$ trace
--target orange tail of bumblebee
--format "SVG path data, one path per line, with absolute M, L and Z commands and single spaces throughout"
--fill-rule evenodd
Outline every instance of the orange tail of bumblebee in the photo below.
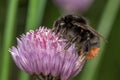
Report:
M 101 48 L 92 48 L 88 54 L 86 56 L 87 59 L 91 59 L 95 57 L 98 53 L 100 49 Z

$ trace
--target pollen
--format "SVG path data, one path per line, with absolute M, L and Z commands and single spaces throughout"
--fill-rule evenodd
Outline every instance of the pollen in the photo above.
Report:
M 95 57 L 98 53 L 100 49 L 101 48 L 92 48 L 88 54 L 86 56 L 87 59 L 91 59 Z

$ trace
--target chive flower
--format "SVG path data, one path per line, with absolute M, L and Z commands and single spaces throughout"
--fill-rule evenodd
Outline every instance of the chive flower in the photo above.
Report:
M 67 40 L 65 39 L 58 39 L 60 34 L 57 34 L 57 35 L 50 29 L 44 27 L 40 27 L 40 28 L 34 31 L 32 30 L 28 32 L 25 34 L 21 35 L 21 37 L 19 38 L 17 38 L 17 47 L 13 46 L 9 51 L 11 54 L 14 61 L 19 68 L 24 71 L 30 75 L 36 75 L 35 80 L 67 80 L 76 75 L 80 72 L 86 60 L 84 56 L 79 56 L 75 46 L 75 44 L 72 44 L 70 48 L 68 50 L 64 50 L 64 48 L 66 44 Z
M 87 12 L 87 10 L 90 6 L 92 4 L 93 0 L 54 0 L 54 2 L 62 11 L 63 12 L 66 14 L 71 14 L 69 13 L 75 14 L 79 14 L 80 13 L 81 14 L 85 12 L 86 10 Z

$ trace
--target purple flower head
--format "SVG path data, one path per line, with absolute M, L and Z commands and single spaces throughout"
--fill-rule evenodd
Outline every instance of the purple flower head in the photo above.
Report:
M 94 0 L 54 0 L 55 4 L 60 7 L 63 12 L 71 14 L 70 13 L 74 14 L 73 13 L 75 14 L 80 13 L 84 13 L 89 7 L 93 1 Z
M 55 33 L 50 30 L 52 29 L 48 29 L 44 27 L 40 27 L 40 28 L 34 31 L 30 31 L 26 33 L 26 35 L 23 34 L 19 40 L 17 37 L 17 47 L 14 47 L 14 46 L 9 50 L 17 66 L 22 70 L 31 75 L 37 75 L 40 79 L 43 78 L 50 80 L 53 78 L 56 80 L 58 79 L 63 80 L 68 80 L 69 78 L 74 76 L 80 72 L 84 64 L 85 60 L 85 58 L 78 55 L 77 51 L 74 43 L 68 50 L 64 51 L 64 46 L 65 48 L 66 42 L 68 40 L 62 39 L 58 39 L 59 35 L 55 35 Z

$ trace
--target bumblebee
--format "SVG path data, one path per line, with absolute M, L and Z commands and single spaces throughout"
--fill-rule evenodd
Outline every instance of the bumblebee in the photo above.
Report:
M 66 47 L 63 49 L 67 50 L 71 45 L 71 44 L 75 43 L 76 46 L 78 50 L 79 55 L 85 55 L 87 59 L 90 59 L 95 57 L 99 51 L 100 49 L 100 37 L 103 37 L 91 27 L 89 25 L 86 19 L 80 16 L 67 15 L 62 17 L 61 17 L 57 20 L 55 21 L 53 27 L 53 32 L 54 30 L 55 34 L 59 34 L 57 33 L 61 34 L 60 39 L 61 37 L 68 40 Z

